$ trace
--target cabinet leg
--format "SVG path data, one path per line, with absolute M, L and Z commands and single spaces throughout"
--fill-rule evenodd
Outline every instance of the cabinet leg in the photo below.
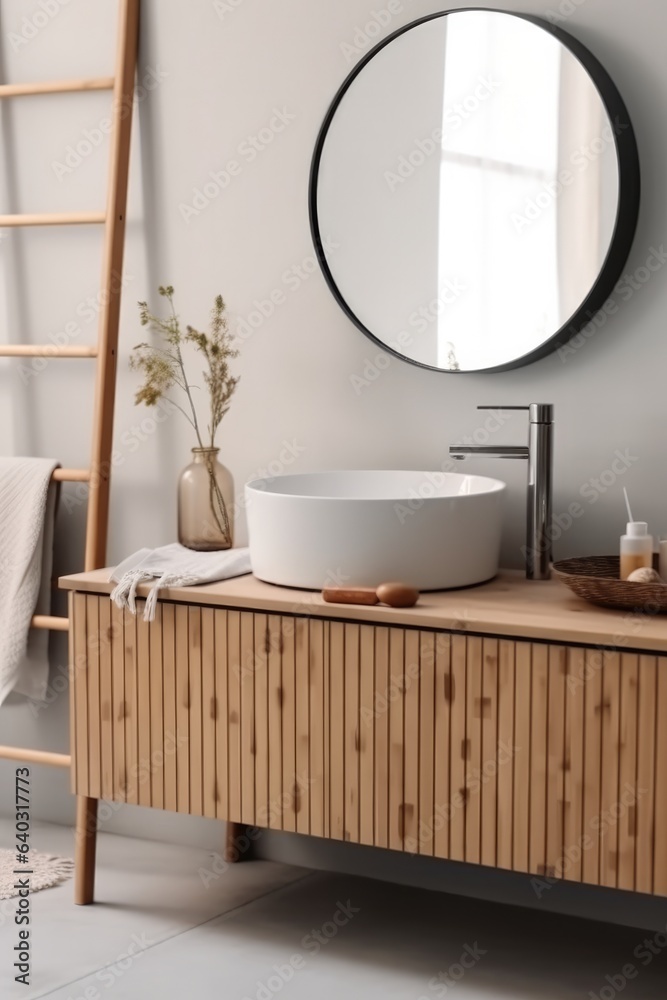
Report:
M 77 795 L 76 833 L 75 840 L 75 903 L 79 905 L 86 905 L 92 903 L 94 899 L 98 800 Z
M 228 863 L 236 863 L 250 859 L 249 848 L 243 849 L 244 843 L 247 841 L 249 847 L 251 843 L 250 839 L 246 836 L 247 825 L 238 823 L 228 822 L 226 824 L 224 860 Z

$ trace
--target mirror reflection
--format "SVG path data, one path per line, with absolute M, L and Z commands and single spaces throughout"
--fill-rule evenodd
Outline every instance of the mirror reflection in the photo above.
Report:
M 509 367 L 532 354 L 575 320 L 600 278 L 617 232 L 621 186 L 617 138 L 624 129 L 632 132 L 626 117 L 614 119 L 587 67 L 556 35 L 535 22 L 501 12 L 461 11 L 416 23 L 378 49 L 347 85 L 323 130 L 316 158 L 311 195 L 315 236 L 329 242 L 322 252 L 325 273 L 349 314 L 366 332 L 411 361 L 446 371 L 470 371 Z

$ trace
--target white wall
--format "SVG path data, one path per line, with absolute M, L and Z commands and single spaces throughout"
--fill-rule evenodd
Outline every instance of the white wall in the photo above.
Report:
M 162 544 L 174 538 L 175 482 L 192 442 L 187 426 L 175 417 L 157 428 L 132 406 L 135 378 L 128 370 L 128 351 L 141 339 L 135 303 L 166 281 L 175 284 L 181 312 L 190 323 L 204 323 L 215 293 L 224 292 L 235 322 L 247 319 L 277 289 L 285 299 L 243 344 L 238 369 L 243 379 L 221 436 L 223 455 L 239 485 L 274 461 L 298 471 L 335 467 L 438 468 L 446 459 L 447 447 L 479 427 L 476 403 L 553 402 L 558 413 L 555 506 L 559 514 L 577 500 L 586 511 L 556 546 L 557 555 L 612 552 L 625 521 L 621 487 L 628 486 L 637 516 L 648 519 L 656 533 L 667 533 L 667 445 L 664 430 L 666 267 L 633 294 L 619 293 L 619 312 L 579 350 L 508 374 L 455 377 L 429 372 L 396 360 L 358 395 L 350 382 L 378 352 L 342 314 L 313 265 L 307 213 L 307 184 L 311 153 L 325 109 L 352 64 L 349 47 L 384 0 L 276 1 L 144 0 L 139 77 L 160 80 L 140 103 L 134 146 L 122 331 L 110 551 L 111 563 L 142 545 Z M 567 28 L 600 56 L 624 94 L 637 132 L 645 176 L 642 216 L 628 270 L 638 269 L 667 238 L 667 133 L 663 120 L 667 91 L 664 0 L 563 0 Z M 105 118 L 108 94 L 15 100 L 0 119 L 0 211 L 101 207 L 106 165 L 105 142 L 59 180 L 52 165 Z M 69 327 L 74 344 L 94 338 L 94 311 L 84 301 L 99 289 L 99 235 L 91 230 L 42 230 L 5 236 L 0 245 L 0 338 L 40 341 Z M 40 0 L 53 15 L 25 45 L 11 38 L 41 8 L 39 0 L 0 0 L 1 73 L 7 81 L 94 75 L 112 70 L 115 0 Z M 55 455 L 70 466 L 87 464 L 91 393 L 89 362 L 52 362 L 37 377 L 21 378 L 16 365 L 0 362 L 0 446 L 5 452 Z M 1 741 L 67 748 L 67 698 L 62 694 L 37 717 L 22 705 L 0 710 Z M 218 826 L 128 808 L 117 811 L 107 828 L 148 835 L 215 842 Z M 501 470 L 511 487 L 504 551 L 505 565 L 518 565 L 524 535 L 524 468 L 506 463 Z M 35 771 L 34 813 L 62 822 L 72 818 L 66 775 Z M 58 564 L 62 572 L 79 568 L 83 508 L 69 492 L 59 521 Z M 233 158 L 242 169 L 199 213 L 185 221 L 181 207 Z M 294 118 L 251 163 L 243 142 L 269 125 L 277 110 Z M 405 0 L 382 34 L 442 6 L 435 0 Z M 557 9 L 561 0 L 512 0 L 512 9 L 540 14 Z M 502 430 L 508 441 L 525 439 L 523 419 L 515 418 Z M 321 845 L 298 843 L 295 855 L 316 864 Z M 0 768 L 0 808 L 8 807 L 10 767 Z M 620 478 L 610 471 L 619 451 L 631 467 Z M 65 650 L 54 645 L 54 666 L 67 662 Z M 603 473 L 611 488 L 585 485 Z M 489 462 L 475 461 L 470 471 L 489 471 Z

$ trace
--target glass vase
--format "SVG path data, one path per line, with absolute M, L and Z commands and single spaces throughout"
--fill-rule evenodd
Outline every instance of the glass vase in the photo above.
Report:
M 233 519 L 234 485 L 230 471 L 218 461 L 219 448 L 192 448 L 192 461 L 181 473 L 178 486 L 178 537 L 181 544 L 196 551 L 216 551 L 230 549 L 233 544 Z

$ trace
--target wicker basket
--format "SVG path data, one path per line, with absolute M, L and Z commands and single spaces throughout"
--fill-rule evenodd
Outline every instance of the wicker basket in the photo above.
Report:
M 649 614 L 667 614 L 667 584 L 643 584 L 620 580 L 620 557 L 609 556 L 576 558 L 557 562 L 553 565 L 554 576 L 580 597 L 595 604 L 609 608 L 634 611 Z

